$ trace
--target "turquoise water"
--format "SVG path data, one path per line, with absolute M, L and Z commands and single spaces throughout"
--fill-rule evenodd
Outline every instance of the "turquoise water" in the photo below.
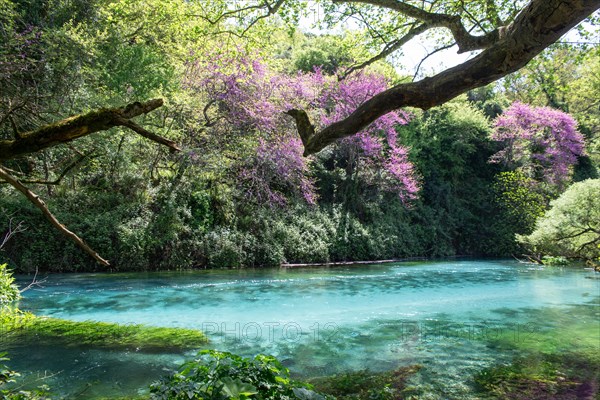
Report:
M 583 322 L 600 326 L 600 280 L 595 272 L 583 269 L 547 268 L 508 261 L 453 261 L 303 269 L 177 272 L 159 273 L 51 275 L 42 288 L 25 292 L 21 308 L 37 314 L 80 321 L 90 320 L 202 329 L 210 336 L 210 347 L 245 355 L 264 353 L 276 355 L 296 376 L 309 377 L 361 369 L 384 370 L 417 363 L 425 366 L 412 382 L 430 392 L 427 398 L 474 398 L 471 376 L 486 366 L 512 360 L 515 351 L 490 346 L 490 340 L 499 335 L 507 335 L 517 341 L 532 340 L 538 332 L 559 328 L 564 315 L 570 315 L 577 306 L 594 310 L 583 314 Z M 70 398 L 90 398 L 100 395 L 130 395 L 143 392 L 149 383 L 193 354 L 145 353 L 141 351 L 111 351 L 73 346 L 66 348 L 44 344 L 18 344 L 7 340 L 3 343 L 15 361 L 11 367 L 29 373 L 28 379 L 48 377 L 44 382 Z

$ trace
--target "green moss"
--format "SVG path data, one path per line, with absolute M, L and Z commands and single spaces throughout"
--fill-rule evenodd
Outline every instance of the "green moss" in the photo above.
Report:
M 24 313 L 18 311 L 12 315 L 5 313 L 0 313 L 0 321 L 3 330 L 19 341 L 29 341 L 59 343 L 68 346 L 74 346 L 85 345 L 104 348 L 129 348 L 146 351 L 163 350 L 167 349 L 175 351 L 199 348 L 208 341 L 204 333 L 193 329 L 153 327 L 142 325 L 124 325 L 111 323 L 88 321 L 80 322 L 44 317 L 36 317 L 29 313 Z
M 404 393 L 406 389 L 406 382 L 408 378 L 420 370 L 421 366 L 417 365 L 404 367 L 391 371 L 377 373 L 366 370 L 351 372 L 332 376 L 317 378 L 313 379 L 310 383 L 314 385 L 315 390 L 333 396 L 339 400 L 348 399 L 395 399 L 404 398 Z

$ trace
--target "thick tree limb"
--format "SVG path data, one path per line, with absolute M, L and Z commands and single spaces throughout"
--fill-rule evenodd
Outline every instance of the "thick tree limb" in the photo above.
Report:
M 380 93 L 364 103 L 346 118 L 335 123 L 314 134 L 315 128 L 309 122 L 306 126 L 307 113 L 299 110 L 288 112 L 295 120 L 305 148 L 305 155 L 314 154 L 338 139 L 355 134 L 386 113 L 402 107 L 415 107 L 426 109 L 439 105 L 469 90 L 486 85 L 525 66 L 529 61 L 547 47 L 558 40 L 561 36 L 600 7 L 600 0 L 533 0 L 518 14 L 513 23 L 502 29 L 504 33 L 499 40 L 475 57 L 462 64 L 420 81 L 398 85 Z M 398 3 L 394 0 L 380 0 L 385 2 Z
M 14 158 L 39 151 L 62 143 L 66 143 L 89 134 L 109 129 L 116 126 L 126 126 L 143 136 L 149 139 L 169 147 L 174 151 L 180 151 L 180 149 L 174 142 L 151 133 L 133 123 L 130 119 L 140 115 L 148 113 L 163 105 L 163 99 L 154 99 L 144 103 L 136 102 L 120 108 L 102 109 L 71 117 L 42 127 L 34 131 L 23 133 L 13 140 L 0 140 L 0 161 Z
M 28 198 L 30 202 L 34 204 L 37 208 L 41 210 L 44 215 L 57 229 L 101 264 L 105 266 L 110 266 L 109 262 L 103 258 L 90 247 L 78 236 L 69 230 L 62 224 L 58 220 L 50 211 L 43 200 L 37 195 L 30 190 L 9 173 L 4 168 L 0 167 L 0 177 L 6 181 L 12 186 Z

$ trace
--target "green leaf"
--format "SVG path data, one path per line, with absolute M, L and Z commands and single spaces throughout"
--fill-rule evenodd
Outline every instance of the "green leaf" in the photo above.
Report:
M 229 377 L 221 378 L 221 382 L 224 384 L 223 388 L 223 392 L 227 395 L 234 399 L 238 399 L 245 398 L 258 393 L 256 387 L 248 383 L 245 383 L 239 379 L 234 380 Z

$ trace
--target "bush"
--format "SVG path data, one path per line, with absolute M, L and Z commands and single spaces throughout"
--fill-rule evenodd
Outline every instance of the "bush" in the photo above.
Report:
M 326 399 L 326 397 L 313 391 L 310 385 L 290 380 L 289 371 L 284 367 L 272 356 L 258 355 L 252 359 L 244 358 L 230 353 L 211 350 L 199 352 L 199 358 L 182 365 L 178 372 L 163 378 L 151 386 L 151 398 L 155 400 L 183 400 L 206 399 L 216 400 L 253 398 L 263 400 L 274 399 L 300 399 L 304 400 L 315 399 Z
M 518 236 L 518 240 L 526 246 L 530 251 L 539 256 L 544 255 L 559 256 L 587 260 L 591 262 L 597 262 L 600 258 L 600 201 L 600 179 L 589 180 L 573 184 L 557 199 L 551 203 L 551 208 L 546 215 L 537 221 L 535 229 L 529 236 Z

